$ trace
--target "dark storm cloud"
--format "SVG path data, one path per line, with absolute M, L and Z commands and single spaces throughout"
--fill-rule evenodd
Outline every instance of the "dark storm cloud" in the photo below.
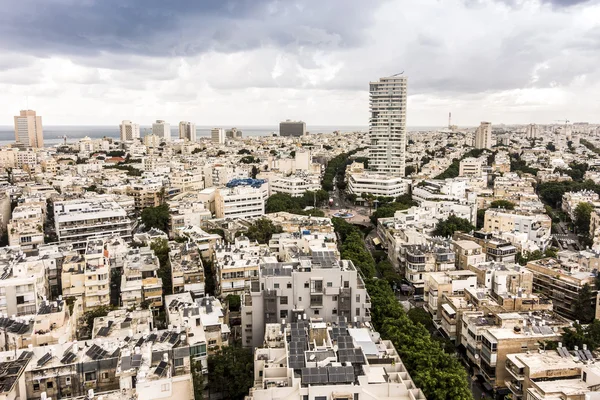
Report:
M 377 6 L 372 1 L 366 2 L 359 0 L 303 1 L 299 2 L 267 0 L 181 0 L 175 1 L 153 0 L 5 0 L 0 18 L 0 48 L 18 50 L 38 56 L 46 56 L 55 54 L 88 55 L 100 52 L 157 56 L 188 56 L 211 50 L 230 52 L 253 49 L 263 46 L 290 47 L 317 46 L 321 48 L 353 47 L 361 43 L 362 30 L 368 26 L 370 12 Z

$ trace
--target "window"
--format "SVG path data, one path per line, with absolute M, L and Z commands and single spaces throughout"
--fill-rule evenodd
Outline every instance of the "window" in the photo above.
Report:
M 209 346 L 215 345 L 217 344 L 217 340 L 215 339 L 210 339 L 208 343 Z
M 310 298 L 310 303 L 311 307 L 321 307 L 323 304 L 322 298 L 323 299 L 322 295 L 311 295 Z
M 287 318 L 288 312 L 287 310 L 281 310 L 280 313 L 280 318 L 284 319 Z
M 315 396 L 315 400 L 327 400 L 327 396 Z
M 35 382 L 33 384 L 33 390 L 35 391 L 39 391 L 40 389 L 40 384 Z
M 166 383 L 161 385 L 161 392 L 166 392 L 170 390 L 170 384 L 168 383 Z
M 337 315 L 337 309 L 333 309 L 332 312 L 333 315 Z
M 344 288 L 349 288 L 349 281 L 344 281 Z
M 314 280 L 316 281 L 312 281 L 312 291 L 317 293 L 321 293 L 322 291 L 323 286 L 322 285 L 322 281 L 320 280 Z
M 274 283 L 274 289 L 279 289 L 279 283 Z
M 86 372 L 84 376 L 84 380 L 85 382 L 94 381 L 96 380 L 96 371 L 92 371 L 90 372 Z
M 327 282 L 327 287 L 332 287 L 332 282 Z
M 71 384 L 71 377 L 66 377 L 65 380 L 65 385 L 70 386 Z
M 287 288 L 290 289 L 292 288 L 292 284 L 291 283 L 287 283 Z
M 320 313 L 318 309 L 316 310 L 314 310 L 314 315 L 319 315 Z
M 360 294 L 357 294 L 356 297 L 356 302 L 359 303 L 360 303 Z
M 280 299 L 280 305 L 287 305 L 288 303 L 288 297 L 286 296 L 281 296 Z
M 302 301 L 302 297 L 299 297 L 299 300 L 297 301 L 301 302 Z
M 356 313 L 355 314 L 356 316 L 360 316 L 360 308 L 356 308 Z
M 309 288 L 309 282 L 305 282 L 304 287 L 305 288 Z
M 24 296 L 18 296 L 16 297 L 17 303 L 18 305 L 23 304 L 24 304 L 25 300 L 24 302 Z
M 175 358 L 174 361 L 174 366 L 176 367 L 180 367 L 184 365 L 184 359 L 182 358 Z
M 102 372 L 101 377 L 104 381 L 105 380 L 109 379 L 109 373 L 107 372 Z

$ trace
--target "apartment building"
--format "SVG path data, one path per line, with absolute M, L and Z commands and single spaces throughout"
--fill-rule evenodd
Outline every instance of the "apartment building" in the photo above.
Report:
M 306 135 L 306 123 L 302 121 L 293 121 L 288 119 L 288 120 L 280 122 L 279 127 L 279 135 L 285 137 L 300 137 Z
M 152 250 L 148 247 L 142 247 L 129 249 L 124 261 L 120 292 L 122 306 L 128 308 L 137 307 L 143 302 L 147 302 L 150 307 L 158 307 L 162 306 L 162 279 L 158 277 L 158 271 L 160 267 L 159 261 Z
M 575 221 L 575 210 L 580 203 L 588 203 L 592 204 L 596 208 L 600 208 L 600 196 L 595 192 L 591 190 L 583 190 L 578 192 L 567 192 L 563 194 L 561 208 L 564 212 L 568 214 L 571 220 Z
M 140 138 L 140 128 L 139 124 L 134 123 L 128 120 L 123 120 L 119 127 L 120 129 L 120 140 L 124 142 L 127 141 L 132 141 Z
M 183 243 L 169 242 L 170 249 L 169 258 L 171 268 L 172 282 L 172 293 L 190 292 L 196 297 L 202 297 L 205 293 L 205 281 L 204 268 L 198 247 L 194 242 L 190 241 Z
M 132 184 L 127 191 L 127 194 L 134 198 L 135 211 L 140 212 L 145 208 L 152 207 L 156 207 L 162 204 L 163 199 L 162 196 L 162 182 L 145 181 L 138 183 Z
M 486 261 L 486 255 L 483 250 L 482 246 L 475 242 L 471 240 L 459 240 L 458 241 L 456 237 L 453 243 L 455 255 L 456 262 L 457 268 L 463 270 L 467 270 L 470 265 L 474 265 L 479 264 Z
M 540 400 L 561 399 L 567 400 L 590 399 L 598 397 L 598 390 L 600 386 L 600 370 L 597 363 L 597 359 L 585 345 L 582 349 L 567 349 L 559 342 L 557 350 L 550 350 L 531 353 L 508 354 L 505 368 L 510 375 L 505 382 L 514 399 Z
M 428 274 L 436 272 L 451 271 L 455 269 L 455 254 L 451 247 L 449 242 L 442 241 L 438 242 L 428 242 L 422 245 L 410 245 L 406 246 L 401 250 L 402 254 L 400 257 L 400 268 L 405 278 L 414 288 L 414 293 L 419 295 L 424 294 L 425 284 Z
M 269 180 L 269 184 L 271 193 L 283 193 L 288 194 L 293 197 L 302 197 L 306 191 L 316 191 L 322 189 L 318 175 L 313 176 L 301 175 L 296 175 L 294 176 L 278 176 Z
M 221 188 L 216 191 L 215 198 L 215 213 L 217 218 L 245 219 L 255 217 L 259 217 L 265 214 L 265 202 L 268 195 L 268 190 L 247 186 L 240 186 L 231 188 Z
M 54 203 L 54 217 L 56 233 L 61 244 L 67 242 L 72 244 L 74 249 L 80 251 L 84 251 L 88 238 L 94 238 L 114 236 L 118 236 L 126 240 L 132 240 L 132 222 L 123 208 L 116 202 L 106 197 L 60 201 Z
M 200 171 L 179 171 L 170 175 L 169 179 L 171 187 L 179 189 L 183 194 L 183 192 L 198 191 L 204 189 L 204 184 L 203 177 Z
M 180 230 L 187 227 L 200 227 L 206 221 L 212 218 L 212 213 L 206 208 L 204 203 L 199 201 L 194 202 L 183 201 L 179 202 L 169 202 L 170 224 L 170 231 L 173 236 L 179 235 Z
M 170 124 L 168 123 L 163 120 L 155 120 L 157 121 L 153 123 L 152 128 L 152 134 L 158 136 L 162 141 L 166 142 L 170 142 L 171 140 L 171 131 Z
M 211 131 L 211 140 L 213 144 L 224 144 L 226 139 L 225 132 L 226 131 L 222 128 L 213 128 Z
M 536 182 L 534 178 L 522 177 L 515 173 L 505 173 L 503 176 L 494 178 L 494 196 L 500 198 L 506 198 L 516 194 L 535 194 L 535 186 Z
M 179 138 L 184 140 L 187 141 L 195 142 L 197 139 L 197 135 L 195 123 L 185 121 L 181 121 L 179 124 Z
M 453 319 L 456 312 L 444 302 L 444 296 L 455 296 L 464 295 L 465 291 L 470 288 L 477 288 L 477 279 L 476 274 L 470 271 L 460 270 L 454 271 L 431 272 L 426 275 L 424 298 L 426 302 L 427 311 L 431 314 L 433 321 L 437 328 L 440 328 L 443 314 L 448 319 Z M 456 339 L 456 331 L 454 327 L 453 329 L 447 329 L 446 333 L 450 339 Z
M 556 259 L 550 258 L 543 259 L 529 262 L 526 267 L 533 273 L 533 290 L 537 293 L 542 294 L 552 300 L 555 312 L 569 319 L 574 320 L 579 319 L 579 310 L 575 309 L 579 293 L 584 285 L 588 285 L 594 289 L 594 276 L 591 270 L 587 270 L 579 264 L 567 262 L 562 262 Z M 600 307 L 597 306 L 597 293 L 595 290 L 593 296 L 589 300 L 596 310 L 596 317 L 600 317 Z
M 481 122 L 480 126 L 477 129 L 475 135 L 474 147 L 478 149 L 491 149 L 495 143 L 492 142 L 492 126 L 491 122 Z
M 265 325 L 284 320 L 293 322 L 310 318 L 317 318 L 324 322 L 331 322 L 339 317 L 351 321 L 370 322 L 370 300 L 363 281 L 352 262 L 345 260 L 340 261 L 333 251 L 314 251 L 309 256 L 305 256 L 294 262 L 278 262 L 274 257 L 261 263 L 258 279 L 251 282 L 250 289 L 243 295 L 242 316 L 242 345 L 256 347 L 262 343 L 265 333 Z
M 11 250 L 5 250 L 0 263 L 0 271 L 2 271 L 0 278 L 0 312 L 6 316 L 19 316 L 34 315 L 37 311 L 40 305 L 41 301 L 48 298 L 49 292 L 45 266 L 41 263 L 26 263 L 20 262 L 24 257 L 22 253 L 16 253 Z
M 499 236 L 505 233 L 517 234 L 529 241 L 536 244 L 540 248 L 545 249 L 551 238 L 551 218 L 545 214 L 537 214 L 521 213 L 517 211 L 513 211 L 493 209 L 488 209 L 485 213 L 483 231 L 496 233 Z
M 473 232 L 474 233 L 455 232 L 453 236 L 454 240 L 465 240 L 472 241 L 480 245 L 486 256 L 486 261 L 514 263 L 516 259 L 517 248 L 510 242 L 501 238 L 495 237 L 491 232 L 477 231 Z
M 323 399 L 342 400 L 359 399 L 424 400 L 423 392 L 416 387 L 391 342 L 380 338 L 380 335 L 360 323 L 346 322 L 342 319 L 328 325 L 318 320 L 303 320 L 298 322 L 267 324 L 265 337 L 260 340 L 263 345 L 254 352 L 254 374 L 256 378 L 247 400 L 265 400 L 277 398 L 284 398 L 294 400 L 319 400 Z
M 22 144 L 22 145 L 37 148 L 44 148 L 44 143 L 42 121 L 42 116 L 37 116 L 35 110 L 21 110 L 19 115 L 14 117 L 14 122 L 15 142 Z
M 215 275 L 217 282 L 217 292 L 224 296 L 228 294 L 240 294 L 250 287 L 250 282 L 258 280 L 259 274 L 259 267 L 262 258 L 269 255 L 268 246 L 251 242 L 247 237 L 238 236 L 233 243 L 217 243 L 213 256 Z
M 305 233 L 330 233 L 334 233 L 334 227 L 330 218 L 299 215 L 286 212 L 280 212 L 276 213 L 272 213 L 266 214 L 264 218 L 271 220 L 275 225 L 280 226 L 283 230 L 283 232 L 292 233 L 300 232 Z
M 39 246 L 44 244 L 44 233 L 43 226 L 45 218 L 44 212 L 40 206 L 36 203 L 32 204 L 26 204 L 15 207 L 12 213 L 12 218 L 7 226 L 9 246 L 19 246 L 25 251 L 31 251 L 37 249 Z
M 361 197 L 361 194 L 366 193 L 376 196 L 395 197 L 408 193 L 409 189 L 410 181 L 398 176 L 390 176 L 381 174 L 363 173 L 353 173 L 348 175 L 348 188 L 349 192 Z
M 481 177 L 483 170 L 482 160 L 478 158 L 472 157 L 468 157 L 461 160 L 459 164 L 459 177 Z

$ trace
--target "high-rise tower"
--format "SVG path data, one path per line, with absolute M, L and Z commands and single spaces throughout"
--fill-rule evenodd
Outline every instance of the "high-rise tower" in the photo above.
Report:
M 196 140 L 196 127 L 194 123 L 185 121 L 181 121 L 179 124 L 179 138 L 184 140 L 186 141 L 190 141 L 195 142 Z
M 380 78 L 378 82 L 370 82 L 370 119 L 369 138 L 370 142 L 369 153 L 369 167 L 375 171 L 398 176 L 405 176 L 406 126 L 407 82 L 407 77 L 399 74 L 388 77 Z
M 37 116 L 35 111 L 31 110 L 21 110 L 20 115 L 14 117 L 15 141 L 31 147 L 39 148 L 43 148 L 43 133 L 41 116 Z

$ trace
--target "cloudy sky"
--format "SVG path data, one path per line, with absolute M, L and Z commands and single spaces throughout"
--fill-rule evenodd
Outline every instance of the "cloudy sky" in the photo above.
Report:
M 45 125 L 69 124 L 113 125 L 126 118 L 145 125 L 156 119 L 195 121 L 199 125 L 274 125 L 282 119 L 303 119 L 309 125 L 368 125 L 368 81 L 403 71 L 409 78 L 408 124 L 412 126 L 445 126 L 449 110 L 458 125 L 473 125 L 482 120 L 510 123 L 549 122 L 559 119 L 600 122 L 600 0 L 139 0 L 0 0 L 0 125 L 12 125 L 12 116 L 27 105 L 43 116 Z

